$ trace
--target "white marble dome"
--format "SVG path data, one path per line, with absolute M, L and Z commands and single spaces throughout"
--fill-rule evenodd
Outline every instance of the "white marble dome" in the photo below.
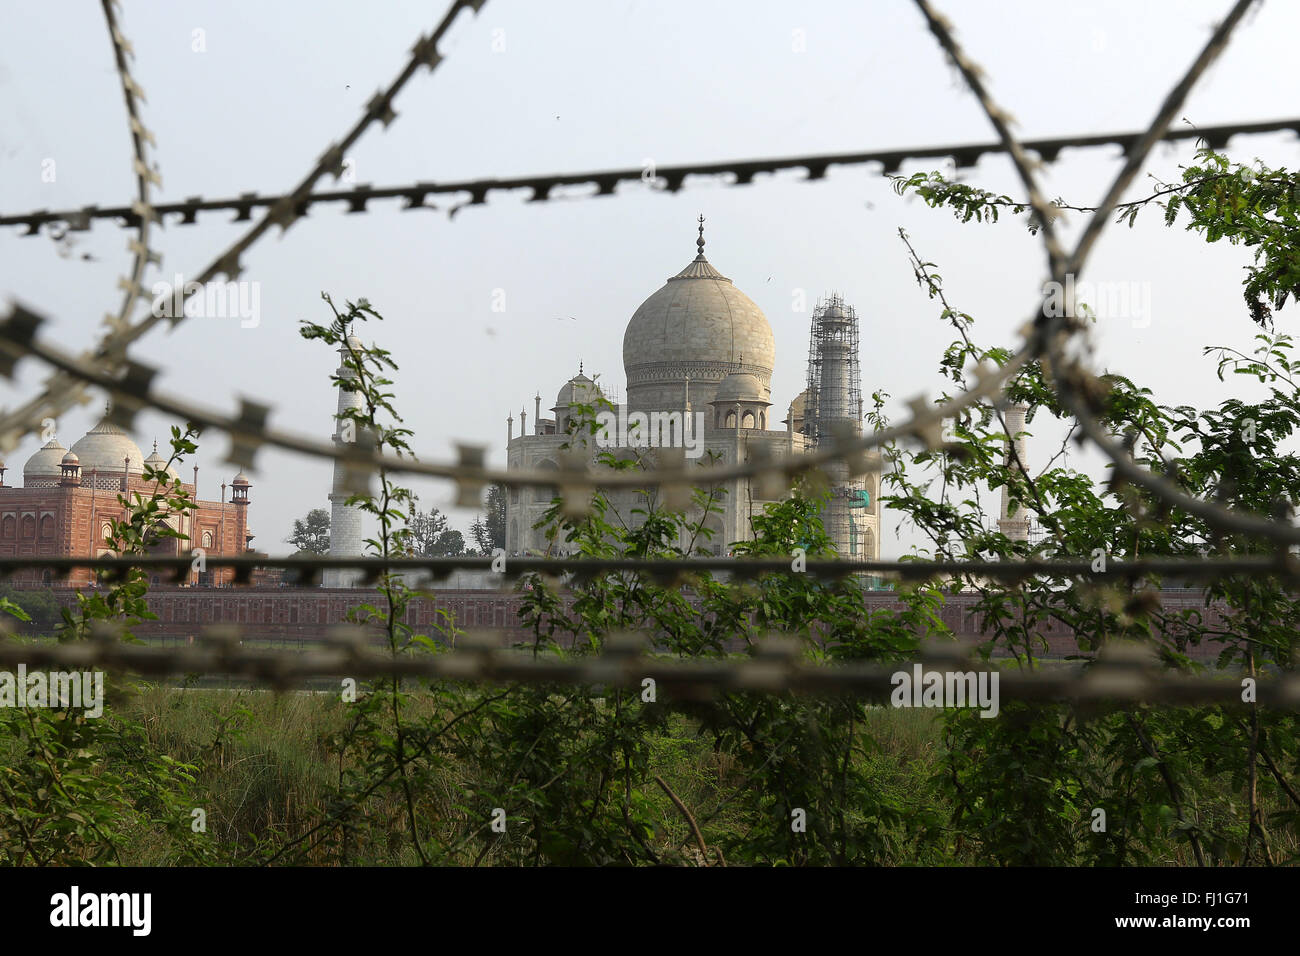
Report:
M 551 411 L 567 413 L 572 403 L 587 404 L 593 404 L 601 394 L 594 381 L 581 372 L 572 378 L 562 386 L 557 395 L 556 404 Z
M 124 430 L 104 419 L 73 445 L 71 450 L 80 458 L 82 475 L 88 475 L 92 469 L 102 473 L 122 473 L 125 459 L 130 458 L 129 473 L 133 475 L 143 474 L 144 454 Z
M 766 395 L 775 363 L 775 342 L 770 324 L 759 306 L 712 266 L 704 256 L 702 230 L 696 258 L 642 303 L 626 326 L 623 344 L 623 359 L 628 382 L 629 405 L 654 407 L 683 388 L 684 379 L 689 375 L 692 401 L 711 400 L 713 389 L 731 372 L 746 372 L 758 379 Z
M 61 465 L 64 456 L 67 451 L 57 438 L 53 438 L 28 459 L 23 468 L 23 473 L 25 478 L 51 477 L 60 478 L 62 474 Z

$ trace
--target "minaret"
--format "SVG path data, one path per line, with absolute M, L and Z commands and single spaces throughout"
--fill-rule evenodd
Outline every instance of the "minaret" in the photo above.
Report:
M 248 550 L 247 535 L 248 522 L 247 513 L 247 507 L 250 502 L 248 495 L 251 484 L 241 469 L 231 482 L 231 503 L 235 505 L 235 555 L 241 554 Z
M 813 311 L 805 421 L 816 446 L 829 445 L 841 434 L 861 435 L 861 398 L 858 319 L 854 310 L 837 294 L 833 294 Z M 836 460 L 821 466 L 831 486 L 831 499 L 822 517 L 824 527 L 841 558 L 872 559 L 878 554 L 877 509 L 875 501 L 865 505 L 862 496 L 865 486 L 862 478 L 850 478 L 847 462 Z
M 1008 437 L 1005 461 L 1008 469 L 1018 469 L 1023 475 L 1028 467 L 1026 439 L 1024 435 L 1028 406 L 1021 404 L 1012 404 L 1004 410 L 1003 415 Z M 1010 516 L 1010 487 L 1004 483 L 1001 490 L 1001 503 L 998 530 L 1013 541 L 1027 541 L 1029 537 L 1029 517 L 1023 501 L 1018 507 L 1014 517 Z M 1011 455 L 1013 446 L 1015 455 Z
M 350 495 L 346 479 L 347 470 L 344 462 L 336 458 L 334 463 L 332 488 L 329 498 L 331 504 L 330 557 L 354 557 L 363 554 L 362 529 L 362 511 L 356 506 L 350 506 L 346 503 Z M 333 440 L 336 445 L 355 444 L 357 427 L 355 420 L 344 416 L 347 411 L 362 408 L 364 404 L 360 391 L 347 390 L 341 383 L 339 388 Z M 359 573 L 356 569 L 327 569 L 322 576 L 323 587 L 353 587 Z M 351 350 L 359 350 L 363 347 L 361 341 L 350 334 L 346 343 L 338 349 L 341 359 L 336 375 L 346 381 L 354 379 L 356 374 L 345 362 Z

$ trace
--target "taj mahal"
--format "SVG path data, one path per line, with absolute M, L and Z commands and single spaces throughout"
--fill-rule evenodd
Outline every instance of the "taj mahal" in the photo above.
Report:
M 770 389 L 777 349 L 772 327 L 760 307 L 705 258 L 704 219 L 700 216 L 695 258 L 634 309 L 623 336 L 623 362 L 627 385 L 625 403 L 599 417 L 623 438 L 629 421 L 641 423 L 641 445 L 684 447 L 689 462 L 735 465 L 756 456 L 779 457 L 804 454 L 844 428 L 861 433 L 862 405 L 858 371 L 856 314 L 835 295 L 814 310 L 810 386 L 784 407 L 774 406 Z M 526 408 L 521 410 L 516 434 L 513 415 L 507 417 L 507 469 L 560 470 L 562 446 L 573 440 L 570 431 L 574 405 L 590 405 L 609 394 L 581 369 L 559 388 L 554 404 L 543 414 L 540 395 L 534 396 L 531 426 Z M 875 558 L 879 547 L 878 474 L 855 478 L 828 468 L 832 497 L 822 521 L 843 557 Z M 754 538 L 751 520 L 770 500 L 761 496 L 758 482 L 742 479 L 729 482 L 717 502 L 721 509 L 703 521 L 712 536 L 694 545 L 707 553 L 726 554 L 729 543 Z M 552 490 L 511 488 L 507 497 L 507 553 L 554 555 L 557 547 L 537 525 L 551 504 Z M 625 521 L 642 500 L 636 492 L 609 496 Z
M 686 462 L 722 466 L 807 454 L 836 439 L 863 435 L 863 412 L 857 312 L 838 293 L 827 294 L 815 305 L 810 322 L 806 387 L 782 409 L 772 401 L 771 386 L 777 347 L 771 324 L 758 305 L 705 257 L 704 216 L 699 216 L 695 257 L 633 310 L 623 335 L 623 362 L 627 385 L 625 402 L 615 405 L 606 386 L 582 367 L 559 388 L 553 405 L 543 412 L 541 394 L 533 395 L 533 411 L 507 415 L 506 469 L 560 473 L 567 454 L 585 456 L 588 465 L 610 446 L 633 448 L 653 465 L 662 447 L 682 449 Z M 839 460 L 820 466 L 830 493 L 820 517 L 836 553 L 844 559 L 877 560 L 880 554 L 879 456 L 869 452 L 865 475 L 855 475 Z M 708 515 L 697 505 L 687 512 L 688 523 L 704 533 L 682 531 L 678 545 L 693 554 L 726 555 L 731 544 L 755 538 L 753 521 L 781 490 L 744 476 L 704 490 L 713 496 Z M 545 515 L 552 506 L 556 488 L 513 488 L 506 493 L 506 554 L 555 557 L 565 554 L 565 543 L 549 537 Z M 331 495 L 331 556 L 362 554 L 361 513 L 347 502 L 344 465 L 336 461 Z M 614 519 L 634 528 L 658 491 L 607 492 Z M 1007 461 L 1027 465 L 1024 406 L 1012 405 L 1004 411 L 1010 437 Z M 1013 539 L 1026 540 L 1032 522 L 1003 487 L 999 530 Z M 344 570 L 326 573 L 326 587 L 352 586 L 355 575 Z M 340 387 L 335 421 L 359 399 Z M 596 426 L 583 428 L 583 408 Z M 337 426 L 332 440 L 345 441 Z M 340 379 L 350 374 L 341 363 Z

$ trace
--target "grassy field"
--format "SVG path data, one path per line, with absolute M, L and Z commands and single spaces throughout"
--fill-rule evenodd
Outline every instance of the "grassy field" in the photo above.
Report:
M 180 761 L 201 766 L 197 782 L 212 837 L 233 857 L 252 852 L 257 839 L 278 841 L 304 833 L 321 822 L 339 775 L 339 760 L 327 741 L 346 726 L 349 711 L 336 694 L 148 686 L 120 705 L 122 712 L 144 725 L 150 746 Z M 659 776 L 693 815 L 713 856 L 716 841 L 743 822 L 729 813 L 735 793 L 746 784 L 730 756 L 713 751 L 709 738 L 692 733 L 687 719 L 675 715 L 650 739 L 653 756 L 649 777 Z M 873 737 L 877 744 L 866 757 L 877 786 L 931 804 L 934 795 L 921 792 L 938 765 L 938 723 L 933 711 L 880 709 L 869 710 L 863 737 Z M 653 783 L 639 792 L 652 806 L 656 833 L 651 845 L 666 861 L 690 862 L 697 857 L 696 843 L 684 814 L 661 787 Z M 423 815 L 425 826 L 455 835 L 465 830 L 464 814 L 458 807 L 459 776 L 454 766 L 446 772 Z M 124 863 L 149 866 L 168 862 L 167 843 L 140 834 Z M 391 852 L 355 862 L 378 864 L 417 863 L 410 849 L 398 845 Z M 389 819 L 400 833 L 401 806 L 395 800 L 366 810 L 372 817 Z M 897 863 L 922 862 L 901 841 Z M 513 863 L 490 852 L 481 862 Z M 328 862 L 323 852 L 315 862 Z

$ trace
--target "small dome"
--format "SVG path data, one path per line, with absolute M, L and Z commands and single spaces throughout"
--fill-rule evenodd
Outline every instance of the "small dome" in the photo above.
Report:
M 593 404 L 603 395 L 594 381 L 581 372 L 563 385 L 557 395 L 556 404 L 551 410 L 561 414 L 569 412 L 571 404 Z
M 73 452 L 70 451 L 62 457 L 62 465 L 79 465 L 79 457 Z
M 741 372 L 734 372 L 727 375 L 719 384 L 715 395 L 714 402 L 741 402 L 770 404 L 764 396 L 764 389 L 758 378 L 753 374 Z
M 105 418 L 72 446 L 71 450 L 77 453 L 85 471 L 96 469 L 101 472 L 121 473 L 126 459 L 129 459 L 128 474 L 142 475 L 144 455 L 140 448 L 122 429 Z
M 241 470 L 235 477 L 232 482 L 232 486 L 248 486 L 250 483 L 246 476 Z
M 792 430 L 799 431 L 803 426 L 806 415 L 806 408 L 808 397 L 808 392 L 806 389 L 793 399 L 789 406 L 787 417 L 784 423 L 789 425 Z
M 157 449 L 157 442 L 155 441 L 153 445 L 153 449 L 150 455 L 144 459 L 144 464 L 157 470 L 162 470 L 167 464 L 167 460 L 160 455 Z M 166 467 L 166 474 L 173 478 L 178 478 L 179 476 L 173 467 Z
M 63 454 L 67 451 L 56 438 L 52 439 L 28 459 L 23 468 L 24 476 L 39 477 L 61 477 L 61 465 Z

